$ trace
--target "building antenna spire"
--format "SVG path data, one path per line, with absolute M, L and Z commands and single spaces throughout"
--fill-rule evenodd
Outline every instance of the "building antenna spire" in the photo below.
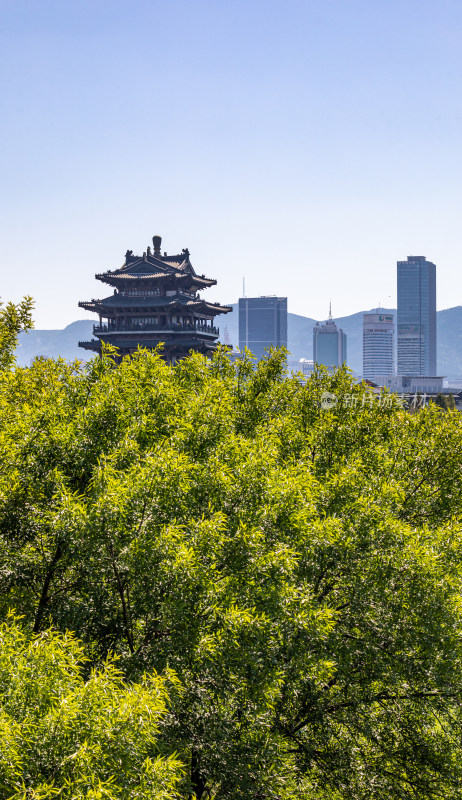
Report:
M 331 301 L 330 299 L 329 308 L 329 320 L 332 320 L 331 305 Z
M 244 299 L 246 297 L 245 284 L 245 277 L 243 277 L 243 295 Z

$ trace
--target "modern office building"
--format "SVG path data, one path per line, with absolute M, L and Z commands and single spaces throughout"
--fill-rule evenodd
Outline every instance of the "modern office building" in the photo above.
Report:
M 377 313 L 363 313 L 363 378 L 376 382 L 377 376 L 392 375 L 394 371 L 394 318 L 393 314 L 380 313 L 380 309 Z
M 308 378 L 313 374 L 315 368 L 313 360 L 309 360 L 305 358 L 301 358 L 298 360 L 293 360 L 289 359 L 287 362 L 287 369 L 289 374 L 296 375 L 302 375 L 304 380 Z
M 315 366 L 314 365 L 314 361 L 305 358 L 301 358 L 298 363 L 298 370 L 306 377 L 310 377 L 314 371 Z
M 264 296 L 255 298 L 239 298 L 239 350 L 247 348 L 259 359 L 263 357 L 267 348 L 274 347 L 287 346 L 287 297 Z
M 421 256 L 409 256 L 406 261 L 397 261 L 397 297 L 398 301 L 397 322 L 397 374 L 408 375 L 435 376 L 437 371 L 436 358 L 436 265 Z
M 325 323 L 321 324 L 317 322 L 313 329 L 313 361 L 318 364 L 326 366 L 330 368 L 340 366 L 347 361 L 347 337 L 343 330 L 338 328 L 329 309 L 329 318 Z

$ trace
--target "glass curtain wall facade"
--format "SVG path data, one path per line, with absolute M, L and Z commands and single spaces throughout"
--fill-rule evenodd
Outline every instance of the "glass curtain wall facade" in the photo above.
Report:
M 394 371 L 394 316 L 389 314 L 368 313 L 363 315 L 363 377 L 372 381 L 376 382 L 379 376 L 392 375 Z
M 398 336 L 397 345 L 398 374 L 410 375 L 433 376 L 437 373 L 436 356 L 436 266 L 421 256 L 409 256 L 406 261 L 397 261 L 397 289 L 398 307 L 397 332 Z
M 265 350 L 271 346 L 278 347 L 282 346 L 287 347 L 287 297 L 266 296 L 254 298 L 239 298 L 239 350 L 247 348 L 259 359 L 265 355 Z
M 313 329 L 313 362 L 331 368 L 340 366 L 347 361 L 347 337 L 343 330 L 338 327 L 331 317 L 324 324 L 316 323 Z

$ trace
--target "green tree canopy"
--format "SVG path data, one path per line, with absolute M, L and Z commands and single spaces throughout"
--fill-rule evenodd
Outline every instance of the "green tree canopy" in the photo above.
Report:
M 81 646 L 71 635 L 61 635 L 48 631 L 35 637 L 27 636 L 12 618 L 0 626 L 0 797 L 18 800 L 60 798 L 95 800 L 151 800 L 172 800 L 179 796 L 176 790 L 182 778 L 181 766 L 172 756 L 162 757 L 157 737 L 159 722 L 166 712 L 166 687 L 159 676 L 146 677 L 130 687 L 123 682 L 121 672 L 110 662 L 84 680 L 82 666 L 85 659 Z
M 33 326 L 32 317 L 33 301 L 31 297 L 27 296 L 19 303 L 15 304 L 9 301 L 4 308 L 0 301 L 0 369 L 8 369 L 15 363 L 15 352 L 18 342 L 18 336 L 20 332 L 32 330 Z
M 459 414 L 442 414 L 432 406 L 413 416 L 400 409 L 391 395 L 376 396 L 341 369 L 334 376 L 321 369 L 305 384 L 285 376 L 283 352 L 274 352 L 255 367 L 250 356 L 233 364 L 222 351 L 210 362 L 196 354 L 171 368 L 155 353 L 141 352 L 116 367 L 109 356 L 83 365 L 44 360 L 0 375 L 1 436 L 0 443 L 0 613 L 14 607 L 30 631 L 71 630 L 82 642 L 89 665 L 97 667 L 113 652 L 125 679 L 136 684 L 144 674 L 173 670 L 183 690 L 173 694 L 169 712 L 160 722 L 162 739 L 187 767 L 194 798 L 390 799 L 460 797 L 461 583 L 462 439 Z M 335 398 L 325 409 L 325 391 Z
M 433 401 L 436 406 L 446 411 L 452 411 L 456 409 L 456 406 L 454 397 L 452 394 L 446 395 L 440 392 Z

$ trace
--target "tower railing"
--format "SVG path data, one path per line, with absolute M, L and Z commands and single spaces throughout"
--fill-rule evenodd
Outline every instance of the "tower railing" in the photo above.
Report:
M 128 332 L 132 333 L 143 332 L 167 331 L 174 332 L 192 332 L 219 335 L 219 328 L 212 325 L 202 325 L 198 323 L 194 324 L 168 323 L 163 324 L 145 323 L 140 324 L 131 324 L 97 325 L 93 326 L 93 332 L 95 335 L 107 333 Z

